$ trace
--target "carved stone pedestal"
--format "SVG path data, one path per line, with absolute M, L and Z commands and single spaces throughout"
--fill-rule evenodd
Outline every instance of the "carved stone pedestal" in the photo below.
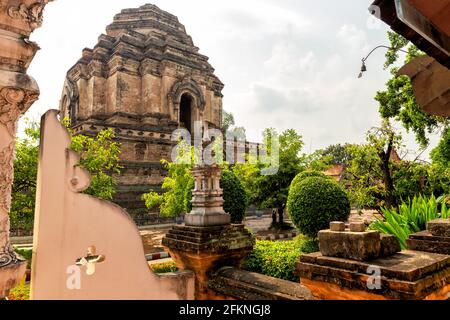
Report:
M 253 236 L 245 229 L 244 225 L 228 225 L 222 226 L 202 227 L 176 226 L 167 234 L 162 243 L 176 263 L 179 269 L 184 270 L 190 270 L 194 272 L 196 277 L 196 287 L 195 296 L 197 300 L 206 300 L 223 299 L 214 292 L 208 289 L 208 281 L 215 272 L 225 266 L 234 267 L 239 267 L 241 261 L 252 251 L 254 243 Z
M 419 251 L 429 252 L 450 255 L 450 219 L 439 219 L 431 221 L 427 224 L 427 231 L 420 232 L 415 234 L 411 235 L 407 242 L 409 249 Z
M 223 191 L 220 187 L 221 169 L 216 164 L 211 166 L 201 166 L 195 167 L 192 171 L 195 181 L 195 187 L 193 191 L 192 210 L 185 218 L 186 225 L 191 226 L 199 226 L 203 227 L 210 226 L 218 226 L 230 224 L 230 215 L 224 212 L 223 207 L 224 202 L 222 196 Z

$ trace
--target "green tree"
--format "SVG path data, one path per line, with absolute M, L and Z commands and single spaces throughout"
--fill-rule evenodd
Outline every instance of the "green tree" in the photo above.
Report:
M 318 150 L 311 154 L 306 156 L 306 161 L 308 169 L 314 171 L 324 171 L 328 169 L 333 165 L 342 165 L 347 166 L 353 157 L 350 151 L 349 151 L 352 145 L 350 144 L 338 144 L 334 145 L 329 145 L 326 149 L 322 149 Z
M 367 206 L 372 207 L 386 206 L 389 207 L 396 206 L 398 202 L 395 193 L 394 181 L 392 175 L 392 168 L 393 162 L 392 155 L 394 151 L 398 151 L 401 146 L 401 136 L 396 133 L 386 120 L 381 128 L 375 128 L 369 131 L 367 135 L 367 143 L 362 145 L 357 145 L 349 146 L 349 151 L 352 155 L 352 159 L 349 164 L 346 170 L 345 178 L 343 183 L 350 186 L 350 198 L 360 209 Z
M 310 154 L 305 154 L 304 157 L 305 162 L 305 166 L 308 170 L 316 172 L 323 172 L 327 170 L 331 167 L 332 163 L 332 157 L 328 155 L 324 156 L 323 152 L 325 151 L 321 149 L 314 152 Z
M 116 180 L 113 175 L 120 174 L 121 166 L 119 165 L 120 159 L 119 157 L 121 152 L 119 143 L 115 141 L 115 135 L 112 129 L 110 128 L 100 131 L 96 137 L 92 137 L 84 135 L 76 135 L 72 137 L 72 141 L 71 148 L 81 155 L 80 166 L 90 172 L 91 176 L 91 182 L 90 187 L 84 192 L 105 200 L 112 200 L 117 188 Z
M 439 196 L 449 192 L 450 182 L 450 173 L 447 166 L 437 163 L 430 164 L 417 159 L 411 160 L 399 160 L 392 157 L 395 151 L 402 150 L 402 138 L 386 123 L 383 127 L 369 131 L 366 144 L 351 146 L 349 150 L 354 157 L 347 167 L 343 182 L 348 188 L 348 192 L 352 202 L 360 208 L 369 207 L 378 209 L 382 207 L 395 207 L 401 203 L 416 196 Z
M 13 185 L 11 213 L 11 225 L 12 229 L 17 229 L 32 230 L 34 222 L 34 216 L 36 189 L 39 147 L 38 143 L 39 139 L 40 129 L 38 124 L 33 122 L 28 122 L 24 138 L 18 138 L 16 145 L 16 155 L 14 163 L 14 173 L 15 177 Z M 113 176 L 114 173 L 120 173 L 119 157 L 120 153 L 120 145 L 114 139 L 114 133 L 110 128 L 101 132 L 94 138 L 81 135 L 72 137 L 72 149 L 80 153 L 81 157 L 80 166 L 89 171 L 91 175 L 91 185 L 86 192 L 99 198 L 107 200 L 112 200 L 116 190 L 116 182 Z
M 322 156 L 325 157 L 329 157 L 330 159 L 330 164 L 336 165 L 339 164 L 347 164 L 353 159 L 353 155 L 349 152 L 349 148 L 351 144 L 338 144 L 334 145 L 331 145 L 322 151 Z
M 254 161 L 250 161 L 250 155 L 245 163 L 238 163 L 234 165 L 231 169 L 235 175 L 241 183 L 243 187 L 249 204 L 257 204 L 258 198 L 258 180 L 260 177 L 261 172 L 258 164 Z
M 432 150 L 431 154 L 431 158 L 435 164 L 438 164 L 446 167 L 450 167 L 450 128 L 448 128 L 442 133 L 442 138 L 440 142 L 436 148 Z
M 10 216 L 11 222 L 11 229 L 16 230 L 20 229 L 27 230 L 32 230 L 34 221 L 34 213 L 37 175 L 39 148 L 39 125 L 26 119 L 27 126 L 25 130 L 25 138 L 17 138 L 16 147 L 16 154 L 14 162 L 14 181 L 12 189 L 12 199 Z
M 280 136 L 275 129 L 265 129 L 264 136 L 264 141 L 267 151 L 267 157 L 277 156 L 273 154 L 274 148 L 273 143 L 278 140 L 279 155 L 278 168 L 276 174 L 262 175 L 259 176 L 256 183 L 256 194 L 255 199 L 260 208 L 274 208 L 286 204 L 290 185 L 296 175 L 305 169 L 305 162 L 304 158 L 300 153 L 304 145 L 302 138 L 294 129 L 285 130 Z M 262 160 L 259 164 L 260 171 L 268 166 Z
M 177 217 L 185 213 L 190 212 L 192 208 L 191 204 L 192 194 L 192 190 L 194 186 L 194 180 L 191 173 L 192 167 L 192 161 L 179 161 L 188 156 L 182 152 L 177 162 L 169 162 L 163 159 L 161 162 L 165 167 L 168 173 L 164 179 L 162 187 L 163 193 L 160 194 L 152 190 L 148 193 L 143 195 L 142 199 L 145 201 L 147 208 L 152 209 L 159 208 L 161 217 Z
M 450 128 L 448 128 L 443 132 L 442 138 L 440 142 L 436 148 L 432 150 L 431 154 L 432 164 L 429 170 L 430 175 L 433 179 L 434 184 L 441 188 L 441 194 L 450 195 Z
M 226 112 L 224 109 L 222 117 L 222 128 L 223 132 L 227 132 L 229 129 L 235 125 L 235 121 L 234 116 L 232 113 Z
M 193 147 L 190 148 L 185 146 L 179 149 L 181 151 L 176 162 L 169 162 L 163 159 L 161 162 L 165 167 L 168 173 L 164 179 L 162 187 L 163 191 L 161 195 L 153 190 L 142 196 L 148 209 L 159 209 L 161 217 L 177 217 L 183 214 L 189 213 L 192 209 L 192 191 L 194 187 L 194 178 L 191 171 L 195 162 L 195 152 Z M 240 223 L 245 215 L 247 204 L 247 199 L 244 187 L 233 171 L 229 170 L 227 165 L 224 163 L 220 182 L 223 189 L 224 207 L 225 211 L 230 214 L 234 223 Z
M 398 68 L 393 66 L 398 61 L 399 57 L 398 50 L 406 48 L 408 53 L 406 57 L 405 63 L 409 62 L 414 58 L 423 54 L 412 44 L 407 40 L 394 32 L 388 32 L 388 36 L 390 43 L 392 49 L 386 53 L 386 58 L 385 69 L 389 68 L 392 76 L 386 84 L 385 90 L 378 92 L 375 98 L 378 102 L 380 115 L 385 119 L 399 121 L 409 133 L 411 131 L 415 134 L 417 142 L 423 149 L 429 144 L 429 134 L 436 133 L 444 127 L 448 125 L 448 119 L 430 115 L 424 112 L 418 104 L 415 98 L 410 78 L 406 76 L 398 76 Z

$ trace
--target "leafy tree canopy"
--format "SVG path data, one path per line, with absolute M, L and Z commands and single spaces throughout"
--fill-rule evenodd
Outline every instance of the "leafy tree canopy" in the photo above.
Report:
M 27 125 L 24 138 L 18 138 L 16 144 L 16 155 L 14 163 L 14 175 L 15 177 L 13 185 L 11 213 L 11 225 L 12 229 L 19 229 L 30 230 L 33 228 L 38 161 L 39 149 L 39 139 L 40 131 L 39 124 L 27 120 Z M 120 173 L 121 168 L 119 164 L 120 146 L 115 140 L 114 132 L 109 129 L 101 132 L 95 137 L 91 137 L 80 135 L 72 137 L 72 149 L 80 153 L 81 157 L 80 166 L 89 171 L 91 175 L 91 184 L 86 193 L 107 200 L 112 200 L 116 190 L 116 182 L 113 176 L 114 173 Z
M 162 187 L 163 191 L 161 194 L 152 190 L 142 197 L 148 209 L 159 209 L 161 217 L 177 217 L 183 214 L 189 213 L 192 209 L 192 192 L 195 183 L 192 173 L 192 169 L 196 160 L 195 148 L 182 143 L 177 160 L 174 162 L 169 162 L 163 159 L 161 162 L 165 167 L 168 173 L 164 179 Z M 230 214 L 233 223 L 240 223 L 245 215 L 247 204 L 247 197 L 245 189 L 238 177 L 229 169 L 227 163 L 222 163 L 221 187 L 223 191 L 224 204 L 223 206 L 225 211 Z
M 395 120 L 400 122 L 408 132 L 412 132 L 416 135 L 416 140 L 423 149 L 429 144 L 429 135 L 437 132 L 448 125 L 448 120 L 444 118 L 430 115 L 425 113 L 418 104 L 415 98 L 411 82 L 410 77 L 397 75 L 398 68 L 393 66 L 400 58 L 398 53 L 400 49 L 406 49 L 407 53 L 405 63 L 409 62 L 414 58 L 424 54 L 420 50 L 403 37 L 393 32 L 388 32 L 388 36 L 391 48 L 386 54 L 385 70 L 389 68 L 392 76 L 386 84 L 385 90 L 377 92 L 375 99 L 379 104 L 379 111 L 382 118 Z
M 280 134 L 274 128 L 269 128 L 264 131 L 264 143 L 267 154 L 256 161 L 256 159 L 252 159 L 244 164 L 238 164 L 233 167 L 233 171 L 242 182 L 247 193 L 250 203 L 255 204 L 261 208 L 274 208 L 286 203 L 290 185 L 297 174 L 305 169 L 305 159 L 301 152 L 304 145 L 302 136 L 292 129 L 287 130 Z M 265 174 L 265 170 L 272 166 L 276 166 L 276 170 L 270 174 Z M 275 162 L 272 160 L 277 159 Z

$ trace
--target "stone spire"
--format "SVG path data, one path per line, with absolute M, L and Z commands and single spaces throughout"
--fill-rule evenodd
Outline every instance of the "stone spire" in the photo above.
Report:
M 168 36 L 172 37 L 177 41 L 189 46 L 194 46 L 192 38 L 186 34 L 186 29 L 179 21 L 177 17 L 169 13 L 162 10 L 155 5 L 151 4 L 147 4 L 138 8 L 130 9 L 125 9 L 114 17 L 114 22 L 106 28 L 108 36 L 116 37 L 122 33 L 126 33 L 131 30 L 143 34 L 159 34 L 165 37 Z

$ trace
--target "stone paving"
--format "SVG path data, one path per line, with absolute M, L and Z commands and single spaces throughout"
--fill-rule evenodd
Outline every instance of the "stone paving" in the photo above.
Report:
M 164 249 L 161 244 L 163 238 L 167 232 L 169 232 L 170 228 L 161 228 L 163 229 L 143 230 L 141 232 L 141 236 L 143 241 L 144 249 L 145 254 L 149 254 L 162 252 L 165 250 Z

